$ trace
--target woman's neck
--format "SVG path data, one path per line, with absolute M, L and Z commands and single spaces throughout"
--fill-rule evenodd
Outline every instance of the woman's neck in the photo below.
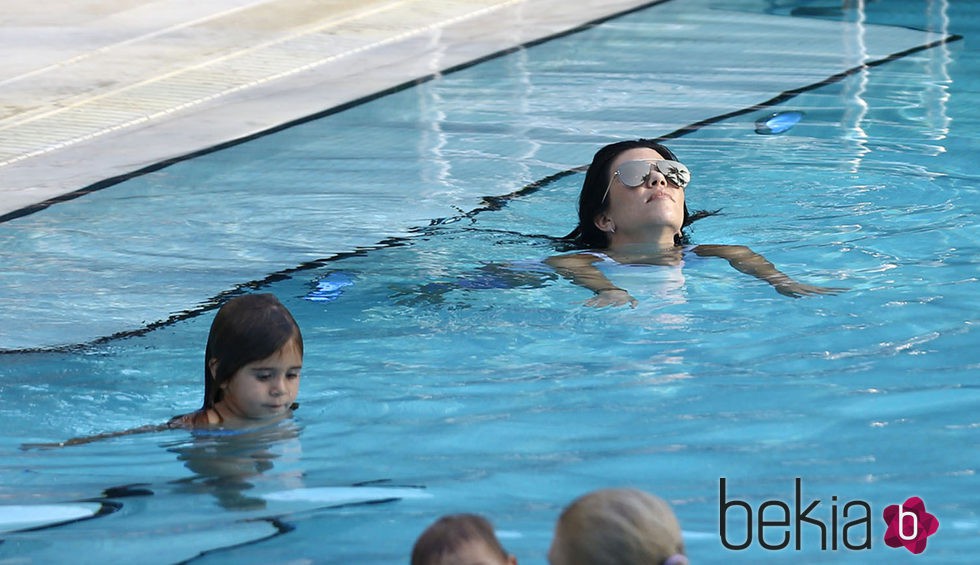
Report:
M 609 235 L 609 244 L 608 249 L 613 250 L 624 250 L 627 248 L 651 250 L 652 249 L 669 249 L 675 247 L 675 236 L 676 232 L 673 228 L 663 227 L 665 228 L 638 232 L 615 232 Z
M 614 260 L 622 264 L 678 265 L 683 259 L 683 247 L 672 244 L 665 246 L 661 246 L 657 244 L 643 243 L 639 244 L 625 244 L 620 246 L 607 248 L 606 254 Z

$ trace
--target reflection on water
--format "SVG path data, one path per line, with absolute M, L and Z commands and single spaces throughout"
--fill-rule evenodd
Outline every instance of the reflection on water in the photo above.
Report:
M 944 42 L 927 52 L 929 81 L 923 84 L 921 95 L 926 115 L 926 124 L 933 139 L 940 141 L 948 138 L 951 119 L 948 114 L 948 107 L 950 100 L 949 87 L 953 82 L 948 68 L 952 62 L 949 45 Z M 950 20 L 948 14 L 948 0 L 930 0 L 927 5 L 926 14 L 929 30 L 935 33 L 950 34 Z
M 865 126 L 865 122 L 870 106 L 865 98 L 870 78 L 870 69 L 863 65 L 871 59 L 866 40 L 866 14 L 863 0 L 857 0 L 851 7 L 854 11 L 854 26 L 850 28 L 844 27 L 845 33 L 843 42 L 846 51 L 845 56 L 852 67 L 861 66 L 854 80 L 844 82 L 844 91 L 842 97 L 844 104 L 844 112 L 841 124 L 845 132 L 844 137 L 852 147 L 852 153 L 848 160 L 852 164 L 851 171 L 858 172 L 865 158 L 871 151 L 868 145 L 869 136 Z
M 266 503 L 262 498 L 247 494 L 255 485 L 256 480 L 272 480 L 279 489 L 302 487 L 302 474 L 298 471 L 287 471 L 273 472 L 276 463 L 292 463 L 298 461 L 302 451 L 299 437 L 301 429 L 295 422 L 287 420 L 271 426 L 249 431 L 225 430 L 206 430 L 195 432 L 191 441 L 167 448 L 195 475 L 175 481 L 179 491 L 190 493 L 208 493 L 214 496 L 221 507 L 231 510 L 259 510 L 265 508 Z

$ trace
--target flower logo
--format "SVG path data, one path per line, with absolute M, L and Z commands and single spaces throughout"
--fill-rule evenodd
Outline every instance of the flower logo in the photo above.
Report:
M 924 502 L 918 497 L 909 497 L 903 505 L 890 505 L 883 511 L 883 518 L 887 525 L 884 541 L 890 547 L 904 547 L 914 554 L 920 554 L 926 549 L 927 538 L 938 530 L 939 522 L 935 516 L 926 511 Z

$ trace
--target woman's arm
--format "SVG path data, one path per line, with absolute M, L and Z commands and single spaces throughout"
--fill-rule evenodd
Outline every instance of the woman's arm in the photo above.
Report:
M 557 271 L 560 275 L 569 279 L 575 284 L 590 289 L 597 295 L 585 302 L 585 305 L 597 307 L 614 306 L 628 304 L 632 307 L 636 307 L 637 301 L 627 291 L 614 285 L 594 264 L 602 260 L 601 258 L 591 254 L 583 253 L 554 256 L 544 261 Z
M 795 298 L 808 295 L 823 294 L 836 294 L 847 290 L 842 288 L 822 287 L 799 283 L 780 271 L 770 262 L 747 247 L 739 245 L 698 245 L 693 250 L 697 255 L 702 256 L 720 257 L 726 259 L 732 267 L 739 271 L 753 276 L 769 283 L 781 294 Z

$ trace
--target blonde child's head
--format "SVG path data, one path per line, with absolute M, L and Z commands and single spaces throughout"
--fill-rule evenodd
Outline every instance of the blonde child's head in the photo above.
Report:
M 630 488 L 614 488 L 594 491 L 577 499 L 564 509 L 558 521 L 548 558 L 551 565 L 596 565 L 612 563 L 635 565 L 682 565 L 687 563 L 680 526 L 671 508 L 664 500 L 645 492 Z

